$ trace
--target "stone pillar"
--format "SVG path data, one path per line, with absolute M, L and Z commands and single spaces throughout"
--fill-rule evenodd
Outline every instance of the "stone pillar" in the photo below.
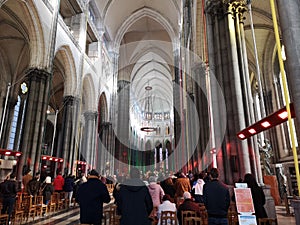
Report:
M 123 152 L 128 150 L 129 148 L 129 120 L 130 88 L 130 82 L 126 80 L 118 80 L 118 90 L 117 97 L 118 95 L 117 116 L 117 123 L 116 140 L 116 147 L 119 154 L 116 156 L 121 162 L 123 158 Z M 127 164 L 127 158 L 124 157 L 124 163 Z M 129 153 L 125 156 L 129 157 Z M 120 168 L 121 170 L 125 168 Z
M 182 130 L 181 123 L 181 119 L 183 119 L 181 113 L 181 96 L 180 91 L 181 93 L 180 86 L 181 82 L 182 82 L 181 78 L 180 59 L 180 50 L 179 48 L 174 51 L 173 56 L 174 54 L 174 78 L 175 78 L 173 82 L 173 102 L 174 108 L 173 106 L 174 118 L 174 132 L 175 136 L 174 145 L 175 146 L 174 150 L 174 167 L 175 171 L 177 171 L 181 168 L 178 168 L 180 155 L 181 151 L 183 151 L 182 146 L 181 134 Z
M 300 61 L 299 63 L 300 55 L 300 44 L 299 40 L 300 32 L 300 4 L 299 0 L 291 0 L 287 1 L 283 0 L 277 0 L 279 18 L 282 38 L 285 46 L 285 51 L 287 59 L 285 63 L 286 67 L 286 72 L 291 93 L 292 97 L 291 98 L 294 105 L 295 112 L 296 116 L 296 121 L 297 137 L 300 141 L 300 80 Z
M 231 84 L 233 88 L 234 93 L 233 91 L 232 95 L 235 99 L 236 108 L 233 112 L 236 119 L 235 124 L 237 131 L 244 129 L 246 127 L 245 118 L 244 106 L 242 94 L 241 83 L 240 66 L 238 56 L 237 42 L 236 39 L 234 15 L 234 7 L 232 3 L 229 3 L 228 6 L 227 16 L 229 33 L 229 38 L 231 50 L 231 56 L 233 71 L 233 80 Z M 241 141 L 238 145 L 238 152 L 241 157 L 242 161 L 240 164 L 241 169 L 240 173 L 242 174 L 251 173 L 251 169 L 249 159 L 248 145 L 246 141 Z
M 64 171 L 61 172 L 63 173 L 67 173 L 68 175 L 71 171 L 72 173 L 71 168 L 73 168 L 73 166 L 75 158 L 75 154 L 77 150 L 75 144 L 76 135 L 77 131 L 78 109 L 78 107 L 79 99 L 73 96 L 65 96 L 64 99 L 63 119 L 62 130 L 62 142 L 58 152 L 57 153 L 57 157 L 60 157 L 64 159 L 63 167 Z
M 248 64 L 248 59 L 247 54 L 246 43 L 244 27 L 244 14 L 247 10 L 245 4 L 242 2 L 235 2 L 236 14 L 236 25 L 239 29 L 238 30 L 239 34 L 238 35 L 239 43 L 240 57 L 242 61 L 244 84 L 243 86 L 244 90 L 246 104 L 245 107 L 248 114 L 247 119 L 248 125 L 255 123 L 254 112 L 252 89 L 251 87 L 250 80 Z M 252 163 L 252 167 L 257 181 L 261 184 L 263 184 L 263 180 L 260 161 L 260 157 L 258 145 L 257 141 L 257 137 L 256 135 L 249 139 L 249 143 L 250 141 L 249 149 L 253 158 L 250 159 Z
M 89 111 L 84 113 L 85 124 L 83 138 L 84 142 L 82 147 L 81 154 L 86 161 L 88 165 L 94 165 L 94 159 L 98 157 L 95 154 L 95 133 L 97 116 L 97 112 L 93 112 Z
M 35 68 L 30 68 L 32 69 L 27 70 L 26 75 L 28 82 L 28 93 L 25 108 L 24 123 L 22 129 L 20 144 L 20 151 L 22 152 L 22 156 L 20 157 L 18 169 L 17 179 L 21 181 L 23 166 L 31 167 L 34 171 L 34 173 L 39 170 L 41 151 L 41 146 L 43 137 L 47 106 L 48 106 L 49 85 L 51 74 L 44 70 L 39 69 Z

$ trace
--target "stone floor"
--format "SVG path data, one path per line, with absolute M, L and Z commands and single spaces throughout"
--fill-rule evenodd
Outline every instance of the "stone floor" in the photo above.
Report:
M 42 218 L 38 218 L 34 221 L 30 220 L 27 224 L 32 225 L 30 224 L 49 225 L 78 225 L 80 224 L 79 219 L 79 208 L 77 207 L 75 208 L 71 208 L 68 210 L 62 211 L 62 212 L 47 216 Z M 294 225 L 296 224 L 295 219 L 295 217 L 293 213 L 293 208 L 290 209 L 291 213 L 291 215 L 287 215 L 284 206 L 276 206 L 276 213 L 278 221 L 278 225 Z

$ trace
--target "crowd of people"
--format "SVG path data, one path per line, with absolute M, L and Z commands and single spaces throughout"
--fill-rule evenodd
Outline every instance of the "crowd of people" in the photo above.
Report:
M 39 171 L 33 175 L 30 169 L 25 172 L 22 178 L 21 186 L 16 180 L 16 175 L 14 171 L 8 174 L 2 183 L 0 183 L 0 196 L 2 201 L 2 205 L 1 214 L 8 214 L 8 220 L 10 224 L 11 218 L 15 205 L 18 192 L 32 197 L 33 199 L 37 196 L 43 196 L 43 204 L 48 205 L 54 192 L 58 192 L 59 193 L 64 192 L 65 194 L 64 198 L 68 199 L 71 207 L 72 201 L 72 197 L 74 197 L 77 190 L 82 183 L 86 182 L 85 176 L 81 176 L 76 179 L 75 180 L 75 176 L 71 175 L 63 177 L 60 171 L 57 176 L 53 180 L 50 176 L 46 176 L 42 181 Z M 46 216 L 46 214 L 43 215 Z
M 191 171 L 187 174 L 180 172 L 170 175 L 159 174 L 154 172 L 150 172 L 143 176 L 139 170 L 133 167 L 130 171 L 129 176 L 125 178 L 113 176 L 109 178 L 100 175 L 96 170 L 92 170 L 85 176 L 76 177 L 72 175 L 64 176 L 59 172 L 53 180 L 49 175 L 42 181 L 41 181 L 39 172 L 32 176 L 32 172 L 28 170 L 22 179 L 22 190 L 19 190 L 15 178 L 15 174 L 11 173 L 0 185 L 0 191 L 2 199 L 2 213 L 7 213 L 10 219 L 16 199 L 17 192 L 22 191 L 32 196 L 43 195 L 44 204 L 48 205 L 52 195 L 55 191 L 59 193 L 63 192 L 68 200 L 71 207 L 73 197 L 80 206 L 80 222 L 83 224 L 101 224 L 103 215 L 103 204 L 113 201 L 117 206 L 117 213 L 120 217 L 120 225 L 135 225 L 160 224 L 160 217 L 163 211 L 172 211 L 176 213 L 179 225 L 182 225 L 181 211 L 189 210 L 194 211 L 200 218 L 202 210 L 204 206 L 207 213 L 209 225 L 218 224 L 228 224 L 227 214 L 230 203 L 235 197 L 230 195 L 228 186 L 219 180 L 219 170 L 213 167 L 208 173 L 204 172 L 193 174 Z M 268 217 L 263 206 L 265 203 L 265 196 L 261 187 L 259 187 L 252 174 L 246 174 L 244 178 L 243 182 L 247 183 L 252 193 L 255 211 L 257 219 Z M 107 188 L 107 183 L 114 184 L 113 195 L 112 199 Z

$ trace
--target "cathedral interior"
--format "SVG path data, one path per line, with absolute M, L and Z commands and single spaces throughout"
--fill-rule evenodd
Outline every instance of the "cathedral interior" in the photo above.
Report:
M 300 132 L 300 79 L 299 75 L 300 69 L 300 2 L 296 0 L 260 1 L 256 0 L 50 0 L 0 0 L 0 117 L 1 179 L 13 168 L 19 180 L 27 169 L 54 177 L 59 172 L 77 175 L 95 168 L 103 175 L 126 174 L 133 165 L 143 172 L 152 171 L 174 172 L 207 171 L 213 167 L 219 168 L 223 182 L 232 185 L 247 173 L 253 173 L 260 184 L 266 183 L 265 177 L 274 175 L 278 183 L 280 195 L 287 191 L 289 195 L 297 194 L 297 159 L 299 152 L 298 143 Z M 253 129 L 250 136 L 241 139 L 238 133 L 287 106 L 287 102 L 292 104 L 285 121 L 274 126 L 270 121 L 260 133 Z

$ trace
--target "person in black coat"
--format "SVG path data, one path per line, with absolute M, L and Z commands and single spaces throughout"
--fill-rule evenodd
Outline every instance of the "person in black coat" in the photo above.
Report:
M 43 199 L 45 205 L 48 205 L 49 201 L 50 202 L 52 194 L 53 194 L 54 190 L 54 188 L 52 184 L 52 180 L 50 176 L 47 176 L 45 180 L 45 182 L 42 187 L 42 191 Z
M 73 192 L 75 184 L 75 177 L 73 175 L 69 174 L 65 179 L 64 185 L 63 189 L 64 189 L 66 196 L 65 194 L 65 198 L 67 198 L 69 202 L 69 207 L 70 207 L 72 202 Z
M 257 221 L 260 218 L 266 218 L 268 217 L 266 211 L 264 207 L 265 201 L 265 195 L 262 188 L 258 186 L 258 185 L 255 178 L 252 174 L 248 173 L 249 174 L 245 174 L 244 179 L 244 183 L 247 183 L 248 187 L 251 189 L 252 199 L 253 197 L 254 208 Z
M 0 185 L 0 191 L 2 198 L 2 202 L 3 206 L 1 212 L 1 214 L 3 214 L 7 213 L 8 215 L 8 221 L 10 221 L 10 220 L 15 203 L 16 197 L 18 190 L 18 186 L 16 180 L 16 175 L 15 173 L 11 173 L 8 179 L 7 179 L 3 182 Z
M 228 224 L 227 213 L 228 213 L 228 209 L 230 205 L 230 195 L 228 187 L 223 183 L 219 181 L 219 170 L 216 168 L 212 168 L 210 172 L 211 180 L 211 181 L 205 183 L 203 189 L 203 199 L 208 215 L 208 225 L 213 224 Z
M 102 220 L 103 214 L 103 203 L 109 203 L 111 199 L 108 191 L 106 186 L 99 179 L 99 173 L 95 170 L 91 170 L 88 176 L 88 181 L 80 185 L 76 197 L 76 202 L 78 202 L 80 207 L 80 222 L 83 224 L 89 224 L 100 225 Z
M 148 218 L 153 208 L 152 198 L 151 197 L 148 189 L 145 184 L 140 178 L 140 171 L 136 168 L 131 168 L 130 175 L 131 179 L 127 180 L 121 185 L 117 201 L 118 211 L 121 215 L 120 225 L 151 225 L 151 220 Z

